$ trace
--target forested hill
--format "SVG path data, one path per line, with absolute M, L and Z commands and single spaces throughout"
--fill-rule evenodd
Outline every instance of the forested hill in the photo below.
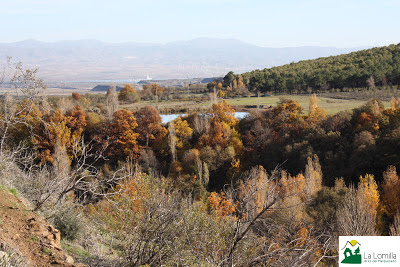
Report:
M 280 92 L 287 93 L 325 91 L 332 88 L 341 89 L 348 87 L 370 87 L 392 85 L 400 85 L 400 44 L 383 47 L 368 49 L 341 55 L 302 61 L 281 66 L 262 70 L 256 70 L 242 74 L 244 80 L 248 84 L 250 89 L 254 91 L 259 90 L 264 92 L 271 91 L 276 93 Z

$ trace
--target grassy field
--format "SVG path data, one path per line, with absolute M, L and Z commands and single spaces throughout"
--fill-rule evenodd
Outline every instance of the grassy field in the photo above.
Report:
M 258 97 L 248 97 L 242 98 L 228 99 L 227 102 L 231 105 L 257 105 L 272 106 L 276 106 L 279 101 L 281 97 L 284 97 L 295 100 L 303 107 L 304 113 L 308 113 L 309 103 L 309 96 L 297 95 L 284 95 L 280 96 L 269 96 L 257 98 Z M 318 105 L 322 108 L 329 114 L 334 114 L 346 110 L 350 110 L 360 106 L 366 103 L 366 101 L 356 100 L 347 100 L 328 98 L 318 98 L 319 100 Z M 390 102 L 386 101 L 385 100 L 384 104 L 387 109 L 390 105 Z
M 157 103 L 154 101 L 143 101 L 133 104 L 120 106 L 120 107 L 130 109 L 136 109 L 148 105 L 153 106 L 158 108 L 162 114 L 176 113 L 180 113 L 179 109 L 188 109 L 189 111 L 204 111 L 211 107 L 210 102 L 204 102 L 172 100 L 170 101 L 160 101 Z M 225 100 L 232 106 L 250 106 L 263 105 L 264 107 L 275 106 L 280 102 L 280 98 L 283 97 L 290 99 L 296 100 L 304 109 L 303 113 L 307 115 L 309 106 L 309 96 L 305 95 L 282 95 L 280 96 L 269 96 L 257 98 L 258 97 L 248 97 L 229 99 Z M 319 97 L 318 105 L 324 109 L 329 114 L 334 114 L 341 111 L 350 110 L 365 104 L 368 101 L 358 100 L 353 100 L 339 99 Z M 382 101 L 386 108 L 390 107 L 390 101 Z M 187 111 L 183 111 L 181 112 L 187 113 Z

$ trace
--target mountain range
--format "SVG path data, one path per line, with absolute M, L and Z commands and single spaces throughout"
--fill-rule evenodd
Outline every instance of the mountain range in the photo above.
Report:
M 11 56 L 14 61 L 21 61 L 24 66 L 31 68 L 39 68 L 39 77 L 49 81 L 73 81 L 146 79 L 147 75 L 156 79 L 224 76 L 229 70 L 239 73 L 251 70 L 281 65 L 297 61 L 342 54 L 366 48 L 366 47 L 343 48 L 308 46 L 300 47 L 270 48 L 257 46 L 234 39 L 221 39 L 199 38 L 188 41 L 180 41 L 163 44 L 151 43 L 107 43 L 96 40 L 83 40 L 48 42 L 43 42 L 35 40 L 28 40 L 11 43 L 0 43 L 0 57 Z

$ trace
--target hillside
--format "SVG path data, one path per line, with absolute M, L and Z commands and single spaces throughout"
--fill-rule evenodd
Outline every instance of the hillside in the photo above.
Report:
M 61 41 L 52 43 L 29 40 L 20 42 L 0 44 L 0 57 L 10 56 L 30 67 L 39 67 L 39 76 L 47 81 L 68 81 L 144 79 L 148 75 L 155 79 L 203 77 L 214 77 L 224 75 L 229 69 L 238 72 L 243 72 L 258 68 L 277 66 L 295 61 L 341 54 L 359 50 L 362 48 L 308 47 L 271 48 L 262 47 L 231 39 L 222 39 L 201 38 L 188 41 L 173 42 L 165 44 L 151 43 L 107 43 L 95 40 Z
M 244 79 L 248 84 L 251 90 L 270 91 L 277 93 L 289 93 L 319 91 L 325 91 L 332 88 L 342 89 L 346 87 L 370 87 L 392 85 L 400 85 L 400 44 L 382 47 L 369 49 L 342 55 L 320 58 L 312 60 L 307 60 L 262 70 L 256 70 L 242 74 Z
M 73 258 L 66 253 L 61 247 L 60 240 L 60 232 L 51 225 L 44 219 L 28 209 L 23 200 L 10 193 L 4 186 L 0 186 L 0 266 L 11 266 L 6 264 L 13 266 L 83 266 L 88 266 L 84 264 L 74 263 Z

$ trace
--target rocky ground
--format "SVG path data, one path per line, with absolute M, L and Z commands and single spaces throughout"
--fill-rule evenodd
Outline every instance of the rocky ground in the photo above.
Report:
M 74 262 L 74 259 L 63 250 L 60 245 L 61 239 L 59 230 L 55 229 L 50 223 L 27 208 L 27 203 L 4 187 L 0 187 L 0 267 L 19 266 L 85 266 L 89 265 Z

